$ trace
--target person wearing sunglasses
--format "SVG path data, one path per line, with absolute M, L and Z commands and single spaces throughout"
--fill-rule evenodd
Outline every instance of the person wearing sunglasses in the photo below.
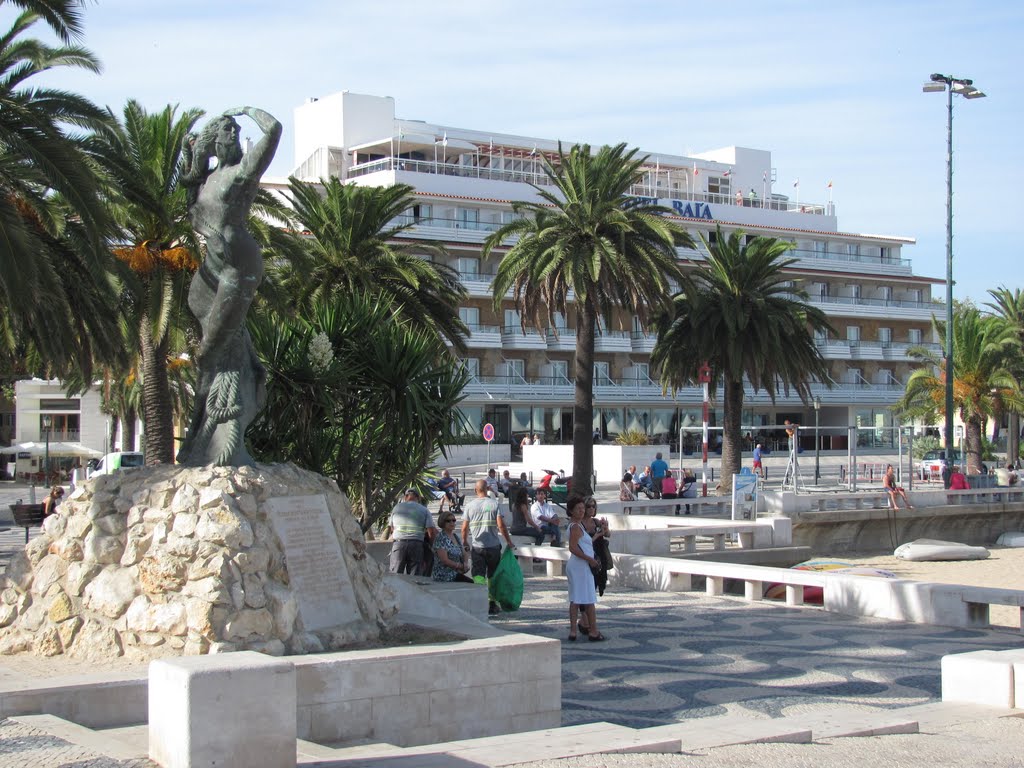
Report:
M 439 514 L 439 523 L 440 531 L 433 540 L 434 559 L 432 573 L 432 580 L 442 582 L 463 582 L 472 583 L 472 579 L 466 575 L 470 568 L 469 564 L 465 562 L 463 546 L 458 536 L 455 532 L 456 522 L 455 515 L 448 510 Z

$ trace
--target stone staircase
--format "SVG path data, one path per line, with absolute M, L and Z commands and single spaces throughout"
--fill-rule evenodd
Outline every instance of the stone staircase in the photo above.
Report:
M 736 714 L 690 720 L 647 728 L 633 728 L 601 722 L 404 748 L 383 743 L 331 747 L 300 740 L 296 746 L 297 764 L 305 768 L 436 768 L 455 766 L 504 766 L 543 760 L 611 753 L 677 753 L 756 743 L 781 743 L 804 744 L 843 737 L 858 737 L 931 732 L 957 723 L 1006 716 L 1013 711 L 970 704 L 933 702 L 899 709 L 872 710 L 841 706 L 820 708 L 815 711 L 771 719 L 747 717 Z M 52 715 L 26 715 L 11 718 L 93 752 L 120 760 L 144 758 L 147 754 L 148 730 L 146 724 L 109 729 L 91 729 Z

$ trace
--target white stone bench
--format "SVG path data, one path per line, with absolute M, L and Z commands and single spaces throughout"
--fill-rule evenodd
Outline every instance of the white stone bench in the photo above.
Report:
M 943 656 L 941 660 L 941 694 L 943 702 L 970 703 L 1012 709 L 1024 709 L 1024 649 L 1012 649 L 1003 651 L 983 650 Z
M 522 546 L 516 545 L 516 555 L 524 574 L 532 573 L 534 559 L 540 559 L 545 561 L 547 575 L 552 577 L 565 575 L 565 564 L 569 559 L 571 554 L 568 547 L 556 547 L 541 545 L 527 544 Z
M 889 495 L 883 491 L 873 491 L 871 492 L 842 493 L 819 497 L 814 500 L 817 511 L 829 511 L 875 509 L 887 509 L 890 505 Z
M 989 614 L 991 605 L 1006 605 L 1019 607 L 1020 630 L 1024 633 L 1024 591 L 1018 590 L 984 587 L 964 586 L 960 595 L 968 610 L 968 622 L 976 626 L 990 626 Z
M 688 514 L 695 513 L 699 515 L 713 514 L 723 516 L 730 514 L 731 508 L 731 499 L 727 497 L 719 497 L 715 496 L 689 498 L 663 499 L 641 499 L 621 502 L 622 514 L 651 514 L 676 515 L 683 509 L 690 508 Z

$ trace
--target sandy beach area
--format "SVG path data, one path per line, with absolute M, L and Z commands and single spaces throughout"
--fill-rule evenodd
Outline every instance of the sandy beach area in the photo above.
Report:
M 1024 590 L 1024 548 L 989 547 L 990 557 L 983 560 L 922 562 L 907 561 L 894 557 L 891 552 L 858 553 L 840 556 L 833 559 L 891 571 L 901 578 L 919 581 Z M 1012 606 L 992 606 L 990 610 L 990 621 L 994 626 L 1020 628 L 1020 610 Z

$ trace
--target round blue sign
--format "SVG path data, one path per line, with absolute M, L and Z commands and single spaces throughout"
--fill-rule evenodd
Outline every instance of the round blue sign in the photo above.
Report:
M 494 428 L 492 424 L 488 423 L 483 426 L 482 435 L 485 441 L 489 442 L 493 441 L 494 437 Z

